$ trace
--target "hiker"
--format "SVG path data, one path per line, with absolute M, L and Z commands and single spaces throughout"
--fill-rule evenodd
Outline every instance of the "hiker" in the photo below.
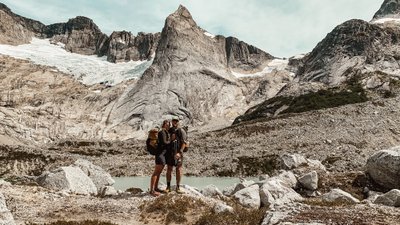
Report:
M 158 188 L 158 184 L 160 176 L 164 167 L 166 164 L 166 154 L 169 147 L 171 141 L 169 132 L 168 132 L 170 128 L 170 124 L 169 120 L 164 120 L 162 124 L 162 128 L 160 132 L 159 130 L 158 137 L 158 139 L 157 152 L 155 156 L 155 168 L 153 173 L 151 177 L 150 188 L 150 194 L 155 197 L 160 195 L 160 192 L 164 192 Z
M 187 136 L 186 131 L 182 129 L 179 125 L 179 119 L 175 118 L 172 121 L 172 126 L 169 130 L 170 136 L 171 134 L 171 139 L 170 148 L 166 155 L 167 169 L 167 175 L 166 173 L 167 181 L 167 188 L 164 192 L 171 192 L 171 183 L 172 173 L 173 167 L 176 167 L 176 193 L 182 193 L 180 187 L 180 183 L 182 175 L 183 153 L 186 146 L 187 140 Z

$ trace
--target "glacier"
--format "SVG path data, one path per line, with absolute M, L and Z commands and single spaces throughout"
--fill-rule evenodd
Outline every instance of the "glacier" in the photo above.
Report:
M 55 44 L 51 44 L 49 39 L 44 39 L 32 38 L 31 43 L 16 46 L 8 45 L 0 45 L 0 54 L 16 58 L 28 60 L 32 61 L 35 64 L 53 67 L 64 73 L 72 75 L 81 82 L 88 85 L 92 85 L 98 83 L 104 83 L 108 85 L 115 85 L 129 79 L 137 79 L 143 74 L 145 70 L 151 66 L 153 60 L 145 61 L 134 61 L 119 63 L 111 63 L 107 61 L 106 56 L 100 57 L 93 55 L 89 56 L 68 52 L 64 49 L 62 43 Z

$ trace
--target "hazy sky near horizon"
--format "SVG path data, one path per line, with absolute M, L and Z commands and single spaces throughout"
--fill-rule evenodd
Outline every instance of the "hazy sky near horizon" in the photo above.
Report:
M 199 26 L 213 34 L 221 34 L 225 36 L 233 36 L 257 47 L 277 57 L 289 57 L 294 55 L 311 51 L 333 28 L 349 19 L 362 19 L 369 22 L 384 0 L 245 0 L 120 0 L 0 0 L 14 12 L 22 16 L 38 20 L 47 25 L 59 22 L 65 22 L 70 18 L 77 16 L 85 16 L 93 19 L 102 31 L 109 35 L 114 31 L 127 30 L 135 34 L 140 31 L 147 32 L 160 32 L 164 26 L 165 18 L 177 9 L 180 4 L 186 6 Z

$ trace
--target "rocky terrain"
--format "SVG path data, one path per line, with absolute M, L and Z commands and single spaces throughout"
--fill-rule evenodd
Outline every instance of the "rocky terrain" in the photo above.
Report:
M 104 224 L 376 224 L 399 224 L 400 188 L 397 177 L 400 171 L 399 152 L 400 141 L 399 80 L 399 25 L 393 20 L 398 14 L 399 2 L 386 0 L 372 21 L 350 20 L 336 27 L 306 56 L 282 60 L 233 37 L 214 36 L 198 26 L 187 9 L 181 6 L 167 18 L 162 33 L 150 34 L 140 33 L 135 36 L 127 31 L 115 32 L 107 38 L 90 18 L 77 17 L 65 23 L 47 25 L 13 14 L 5 5 L 0 5 L 0 44 L 20 44 L 29 42 L 32 37 L 50 38 L 53 43 L 63 43 L 65 50 L 82 54 L 106 56 L 108 61 L 150 60 L 152 64 L 139 79 L 127 79 L 113 86 L 104 82 L 88 85 L 54 68 L 7 56 L 0 56 L 0 176 L 11 183 L 0 180 L 0 224 L 59 224 L 66 220 L 83 221 Z M 186 176 L 202 176 L 261 177 L 259 181 L 243 181 L 224 190 L 208 187 L 202 190 L 184 185 L 185 195 L 179 195 L 174 193 L 154 198 L 134 187 L 127 191 L 112 189 L 111 176 L 149 176 L 154 168 L 154 157 L 146 153 L 143 140 L 145 132 L 163 119 L 179 116 L 183 125 L 190 125 L 189 133 L 190 147 L 184 158 L 184 172 Z

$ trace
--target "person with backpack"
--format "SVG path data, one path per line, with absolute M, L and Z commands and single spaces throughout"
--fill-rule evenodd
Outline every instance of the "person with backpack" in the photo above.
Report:
M 157 149 L 155 152 L 155 168 L 153 173 L 151 177 L 150 186 L 150 194 L 155 197 L 160 195 L 162 191 L 158 188 L 158 184 L 161 173 L 166 164 L 166 154 L 170 146 L 171 141 L 169 131 L 170 127 L 170 123 L 169 120 L 164 120 L 162 124 L 162 129 L 158 133 L 158 138 Z
M 180 188 L 180 183 L 182 175 L 183 156 L 183 152 L 187 149 L 188 144 L 186 131 L 179 126 L 179 119 L 175 117 L 172 121 L 172 126 L 169 130 L 172 140 L 170 144 L 170 148 L 166 155 L 167 169 L 167 175 L 166 173 L 167 181 L 167 188 L 164 192 L 171 192 L 171 185 L 172 173 L 173 167 L 176 167 L 176 193 L 183 193 Z

